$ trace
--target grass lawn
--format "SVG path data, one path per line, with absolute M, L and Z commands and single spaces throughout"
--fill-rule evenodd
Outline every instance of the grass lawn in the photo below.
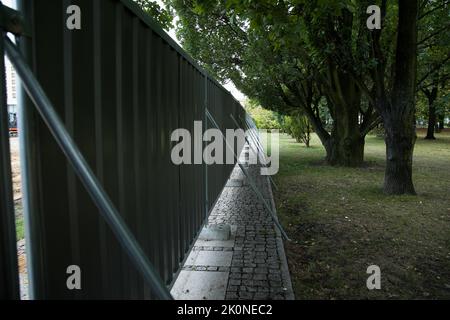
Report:
M 15 204 L 16 222 L 16 237 L 17 241 L 24 239 L 25 235 L 24 227 L 23 208 L 21 203 L 17 203 L 19 204 Z
M 366 166 L 356 169 L 326 166 L 323 161 L 325 152 L 316 136 L 313 140 L 312 148 L 308 149 L 285 134 L 280 136 L 280 171 L 275 180 L 280 188 L 275 194 L 279 217 L 293 241 L 286 244 L 286 248 L 296 299 L 427 299 L 450 298 L 450 133 L 437 134 L 437 141 L 425 141 L 419 132 L 414 161 L 414 180 L 418 196 L 387 196 L 382 193 L 385 157 L 385 145 L 381 138 L 370 136 L 366 139 Z M 369 291 L 366 286 L 367 275 L 366 271 L 369 265 L 378 265 L 381 269 L 381 290 Z

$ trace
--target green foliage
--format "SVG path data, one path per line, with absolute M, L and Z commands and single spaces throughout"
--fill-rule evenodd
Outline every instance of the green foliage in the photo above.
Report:
M 149 0 L 134 0 L 141 8 L 145 12 L 148 14 L 159 23 L 161 27 L 167 31 L 174 28 L 173 21 L 173 15 L 171 11 L 161 7 L 157 2 Z
M 178 25 L 178 34 L 186 49 L 208 69 L 222 80 L 232 80 L 237 87 L 251 98 L 258 100 L 263 107 L 288 115 L 304 102 L 302 98 L 307 97 L 302 81 L 313 81 L 322 91 L 330 84 L 325 81 L 330 61 L 341 69 L 353 75 L 370 90 L 373 86 L 372 71 L 383 62 L 386 76 L 393 74 L 398 20 L 398 4 L 394 1 L 387 1 L 380 44 L 383 55 L 381 62 L 372 55 L 372 36 L 366 27 L 366 8 L 373 4 L 381 5 L 381 1 L 359 0 L 295 0 L 283 1 L 263 0 L 255 1 L 233 0 L 167 0 L 168 4 L 176 11 L 180 19 Z M 419 60 L 423 77 L 430 69 L 430 63 L 443 60 L 450 51 L 448 47 L 450 34 L 446 31 L 449 26 L 449 5 L 443 5 L 442 1 L 423 0 L 421 6 Z M 386 77 L 386 86 L 392 86 L 392 79 Z M 369 104 L 364 102 L 362 112 L 366 112 Z M 291 99 L 288 104 L 286 97 Z
M 293 116 L 283 116 L 282 127 L 283 132 L 287 133 L 292 137 L 299 143 L 305 143 L 306 147 L 310 147 L 311 135 L 311 126 L 308 119 L 302 115 L 298 114 Z
M 263 129 L 274 129 L 281 130 L 280 117 L 277 113 L 263 108 L 253 101 L 249 101 L 245 104 L 245 108 L 255 122 L 258 128 Z
M 242 92 L 265 108 L 288 116 L 294 113 L 303 112 L 317 131 L 325 141 L 333 131 L 323 125 L 330 122 L 324 115 L 336 115 L 335 109 L 337 104 L 359 110 L 359 96 L 351 97 L 352 101 L 337 101 L 343 96 L 336 93 L 330 94 L 330 88 L 339 88 L 335 81 L 349 82 L 345 79 L 330 78 L 329 69 L 337 69 L 337 63 L 330 65 L 330 61 L 342 57 L 338 63 L 358 67 L 357 74 L 364 74 L 377 63 L 370 58 L 370 47 L 367 41 L 362 41 L 361 35 L 363 31 L 368 34 L 365 26 L 366 10 L 365 1 L 356 3 L 350 0 L 329 1 L 319 0 L 306 1 L 294 0 L 286 1 L 198 0 L 194 1 L 168 0 L 169 5 L 178 13 L 177 32 L 184 48 L 200 61 L 203 66 L 222 81 L 232 81 Z M 377 117 L 371 117 L 373 110 L 369 110 L 366 103 L 361 111 L 366 113 L 365 120 L 372 121 Z M 321 104 L 327 111 L 318 108 L 318 103 L 325 95 L 329 96 L 328 103 Z M 354 14 L 354 20 L 346 21 L 345 16 Z
M 232 81 L 237 88 L 264 108 L 285 116 L 301 113 L 306 116 L 323 145 L 327 147 L 327 156 L 337 155 L 334 164 L 348 165 L 351 152 L 333 152 L 333 148 L 347 144 L 357 145 L 380 122 L 393 123 L 390 112 L 385 112 L 388 105 L 401 102 L 401 95 L 398 84 L 402 82 L 410 84 L 414 81 L 403 81 L 400 76 L 410 74 L 395 72 L 402 52 L 398 47 L 399 14 L 408 10 L 401 10 L 398 1 L 368 0 L 293 0 L 280 1 L 270 0 L 167 0 L 168 5 L 178 14 L 177 34 L 186 50 L 222 82 Z M 449 7 L 449 1 L 421 0 L 421 17 L 419 23 L 419 37 L 423 47 L 419 49 L 419 63 L 425 66 L 425 61 L 443 58 L 450 51 L 443 47 L 435 51 L 435 43 L 445 44 Z M 382 6 L 382 31 L 369 31 L 366 26 L 368 5 Z M 435 72 L 419 72 L 419 81 L 423 77 Z M 443 89 L 442 96 L 447 96 L 449 89 Z M 402 116 L 414 113 L 405 111 Z M 407 119 L 404 123 L 413 123 Z
M 427 121 L 429 108 L 432 106 L 436 109 L 436 114 L 441 117 L 448 114 L 450 106 L 449 100 L 450 90 L 450 33 L 447 31 L 450 26 L 450 2 L 445 3 L 428 0 L 423 2 L 423 8 L 420 16 L 419 23 L 418 68 L 418 87 L 417 118 Z M 433 90 L 436 90 L 436 96 L 433 95 Z
M 21 203 L 19 204 L 15 204 L 16 218 L 15 222 L 16 226 L 16 237 L 18 241 L 24 239 L 25 235 L 24 219 L 23 214 L 23 207 Z

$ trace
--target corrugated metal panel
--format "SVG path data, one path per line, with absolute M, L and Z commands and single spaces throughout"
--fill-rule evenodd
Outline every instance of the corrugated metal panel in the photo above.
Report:
M 35 73 L 79 147 L 137 239 L 165 282 L 169 285 L 193 243 L 215 201 L 220 194 L 234 166 L 230 165 L 195 165 L 175 166 L 171 161 L 171 133 L 178 128 L 185 128 L 194 133 L 194 121 L 205 121 L 205 103 L 223 131 L 236 128 L 229 115 L 244 115 L 244 110 L 231 95 L 209 76 L 158 27 L 129 1 L 109 0 L 27 1 L 21 3 L 33 22 L 33 41 L 28 53 Z M 103 220 L 42 121 L 32 114 L 25 121 L 32 130 L 27 130 L 27 137 L 34 145 L 27 147 L 30 168 L 35 168 L 30 176 L 28 188 L 33 196 L 29 198 L 30 233 L 32 258 L 30 269 L 33 281 L 35 298 L 42 299 L 143 299 L 152 297 L 151 289 L 145 285 Z M 82 10 L 82 30 L 70 31 L 65 27 L 66 7 L 72 4 L 78 5 Z M 66 286 L 66 268 L 70 265 L 80 265 L 82 272 L 82 291 L 69 291 Z

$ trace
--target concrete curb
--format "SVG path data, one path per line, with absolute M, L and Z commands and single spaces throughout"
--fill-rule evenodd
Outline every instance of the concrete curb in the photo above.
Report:
M 284 245 L 280 231 L 276 227 L 277 241 L 277 249 L 280 256 L 281 264 L 281 269 L 283 285 L 287 289 L 286 294 L 286 300 L 295 300 L 295 295 L 293 290 L 291 278 L 288 265 L 287 258 L 284 247 Z M 268 185 L 271 204 L 276 215 L 277 213 L 272 188 L 270 181 L 270 178 L 266 177 Z

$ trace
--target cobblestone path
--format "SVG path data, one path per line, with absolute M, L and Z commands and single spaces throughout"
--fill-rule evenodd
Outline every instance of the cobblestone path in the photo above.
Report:
M 270 215 L 251 188 L 247 179 L 238 166 L 232 174 L 228 183 L 209 218 L 209 224 L 213 225 L 222 224 L 232 225 L 232 239 L 228 241 L 197 241 L 190 256 L 187 260 L 177 282 L 173 293 L 176 299 L 202 299 L 253 300 L 294 299 L 294 297 L 282 240 L 281 236 Z M 274 207 L 272 192 L 268 178 L 260 175 L 260 168 L 256 166 L 247 166 L 248 171 L 266 200 Z M 211 285 L 201 280 L 211 281 Z

